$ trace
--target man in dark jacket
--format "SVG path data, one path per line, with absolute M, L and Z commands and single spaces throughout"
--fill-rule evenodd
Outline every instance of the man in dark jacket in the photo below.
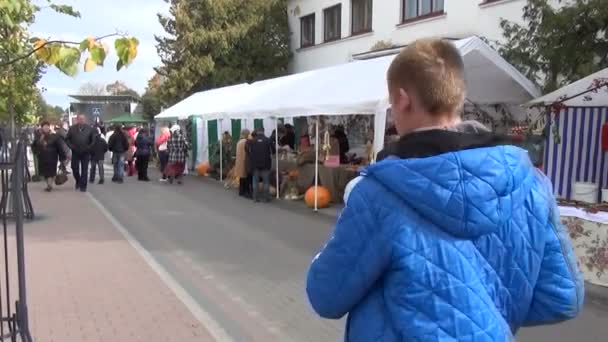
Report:
M 108 142 L 109 149 L 112 153 L 112 162 L 114 169 L 114 175 L 112 179 L 112 182 L 123 183 L 124 175 L 124 171 L 125 154 L 129 148 L 129 143 L 127 138 L 120 125 L 116 125 L 112 134 Z
M 95 137 L 96 133 L 92 127 L 86 123 L 86 119 L 83 114 L 79 114 L 76 119 L 77 123 L 70 128 L 67 134 L 66 141 L 67 145 L 72 151 L 72 160 L 71 164 L 72 170 L 76 183 L 76 189 L 86 193 L 88 176 L 88 168 L 90 160 L 90 153 L 95 142 Z
M 90 177 L 89 181 L 92 183 L 94 182 L 97 168 L 99 171 L 99 180 L 98 184 L 104 184 L 105 174 L 104 170 L 105 154 L 108 150 L 108 145 L 101 133 L 102 132 L 98 129 L 94 144 L 91 153 L 91 162 Z
M 148 169 L 149 161 L 151 154 L 152 148 L 154 144 L 153 140 L 147 135 L 147 130 L 142 128 L 140 130 L 135 142 L 136 150 L 136 164 L 138 175 L 138 180 L 147 182 L 150 181 L 148 174 Z
M 249 161 L 253 175 L 253 197 L 254 201 L 259 202 L 261 198 L 266 202 L 270 202 L 269 181 L 272 164 L 272 143 L 264 134 L 263 128 L 258 130 L 257 135 L 252 139 L 249 145 Z M 262 192 L 259 191 L 259 186 L 260 178 L 263 184 Z

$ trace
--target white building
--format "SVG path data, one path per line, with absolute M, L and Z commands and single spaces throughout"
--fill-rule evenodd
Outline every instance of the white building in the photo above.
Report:
M 474 35 L 494 40 L 502 40 L 501 18 L 522 23 L 523 7 L 527 0 L 289 0 L 288 11 L 292 38 L 293 56 L 291 71 L 295 73 L 342 63 L 371 56 L 369 51 L 396 46 L 403 46 L 417 39 L 429 37 L 454 38 L 463 38 Z

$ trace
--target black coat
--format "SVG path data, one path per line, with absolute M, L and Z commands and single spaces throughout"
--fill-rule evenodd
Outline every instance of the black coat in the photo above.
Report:
M 92 149 L 93 145 L 95 141 L 96 132 L 91 126 L 86 124 L 80 125 L 72 125 L 68 131 L 66 139 L 67 144 L 73 153 L 77 154 L 90 153 Z
M 125 134 L 122 130 L 114 131 L 114 132 L 111 136 L 108 142 L 108 147 L 111 152 L 116 153 L 126 153 L 129 148 L 129 142 Z
M 270 170 L 272 167 L 272 149 L 273 145 L 269 139 L 263 135 L 258 134 L 256 137 L 248 142 L 248 168 L 252 170 L 258 169 L 259 170 Z
M 45 178 L 50 178 L 55 177 L 57 173 L 58 161 L 66 159 L 65 147 L 62 139 L 56 134 L 51 133 L 46 135 L 41 135 L 33 142 L 32 149 L 35 154 L 38 161 L 38 173 Z
M 105 158 L 105 154 L 108 150 L 108 145 L 104 138 L 102 136 L 98 135 L 95 138 L 95 142 L 92 148 L 91 155 L 91 160 L 93 161 L 97 161 L 104 160 Z

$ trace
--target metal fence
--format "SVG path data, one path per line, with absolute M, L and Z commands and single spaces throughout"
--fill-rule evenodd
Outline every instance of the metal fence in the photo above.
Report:
M 0 150 L 0 181 L 2 188 L 2 195 L 0 201 L 0 215 L 2 222 L 2 243 L 4 261 L 3 266 L 4 272 L 0 274 L 0 342 L 11 341 L 17 341 L 30 342 L 32 339 L 29 328 L 26 289 L 24 252 L 24 238 L 23 225 L 25 219 L 31 219 L 35 216 L 28 192 L 27 185 L 29 178 L 26 144 L 23 139 L 4 143 Z M 8 253 L 14 249 L 16 253 Z

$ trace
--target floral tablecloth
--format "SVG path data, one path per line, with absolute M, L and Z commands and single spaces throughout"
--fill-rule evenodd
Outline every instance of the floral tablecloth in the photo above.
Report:
M 561 222 L 567 227 L 577 258 L 579 268 L 583 273 L 586 281 L 593 284 L 608 287 L 608 213 L 604 212 L 593 213 L 589 213 L 581 209 L 570 207 L 560 207 Z

